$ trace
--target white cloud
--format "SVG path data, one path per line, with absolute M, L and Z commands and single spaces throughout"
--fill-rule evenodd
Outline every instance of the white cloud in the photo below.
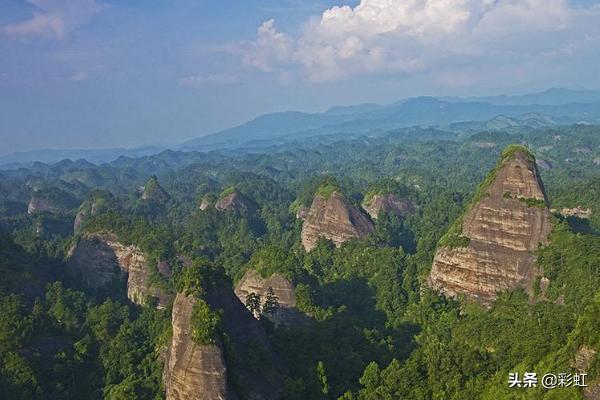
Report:
M 258 28 L 256 40 L 241 45 L 244 65 L 267 72 L 298 71 L 313 81 L 331 81 L 362 74 L 379 73 L 411 75 L 463 64 L 477 64 L 489 62 L 504 62 L 521 58 L 547 57 L 554 52 L 559 54 L 562 49 L 575 49 L 583 43 L 598 43 L 589 37 L 600 38 L 600 6 L 575 7 L 566 0 L 361 0 L 357 7 L 337 6 L 326 10 L 319 16 L 306 21 L 298 35 L 293 35 L 277 30 L 274 19 L 265 22 Z M 472 80 L 466 76 L 460 79 L 465 82 Z
M 92 16 L 100 11 L 104 7 L 93 0 L 25 0 L 30 4 L 34 7 L 32 18 L 23 21 L 6 25 L 2 29 L 8 35 L 19 37 L 42 37 L 56 39 L 62 39 L 78 27 L 88 21 Z
M 70 79 L 73 81 L 77 82 L 81 82 L 87 80 L 88 76 L 88 74 L 84 71 L 78 71 L 72 75 Z
M 240 74 L 231 74 L 224 73 L 220 74 L 216 74 L 202 75 L 203 74 L 189 76 L 178 79 L 179 86 L 192 87 L 200 87 L 212 84 L 221 85 L 234 84 L 239 82 L 240 78 Z

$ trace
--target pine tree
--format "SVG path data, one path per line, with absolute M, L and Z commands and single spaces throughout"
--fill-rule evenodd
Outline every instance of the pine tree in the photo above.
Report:
M 248 309 L 255 317 L 259 318 L 261 315 L 261 298 L 259 294 L 252 292 L 247 295 L 246 298 L 245 304 Z
M 278 303 L 279 298 L 275 295 L 272 287 L 269 287 L 267 291 L 265 301 L 263 307 L 263 313 L 266 314 L 272 314 L 276 312 L 279 306 L 279 301 Z

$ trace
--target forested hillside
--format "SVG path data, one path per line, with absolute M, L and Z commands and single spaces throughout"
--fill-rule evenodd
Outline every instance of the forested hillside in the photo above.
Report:
M 138 158 L 123 157 L 102 165 L 70 160 L 0 172 L 0 399 L 178 399 L 201 391 L 238 399 L 598 399 L 600 382 L 600 127 L 580 124 L 560 127 L 515 127 L 490 131 L 473 124 L 446 130 L 418 128 L 387 131 L 376 136 L 336 135 L 302 143 L 290 141 L 256 151 L 166 152 Z M 459 225 L 487 198 L 499 205 L 496 212 L 509 220 L 518 212 L 546 217 L 550 228 L 528 254 L 532 279 L 488 296 L 484 303 L 462 295 L 451 296 L 428 281 L 436 255 L 444 248 L 459 252 L 482 237 Z M 519 168 L 529 169 L 539 187 L 539 197 L 517 196 L 518 189 L 486 193 L 507 161 L 519 151 Z M 547 373 L 585 373 L 589 387 L 542 388 L 541 377 Z M 509 373 L 536 372 L 541 382 L 534 388 L 509 388 Z

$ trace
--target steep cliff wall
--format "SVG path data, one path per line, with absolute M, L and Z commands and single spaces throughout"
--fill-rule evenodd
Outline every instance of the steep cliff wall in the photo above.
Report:
M 106 287 L 112 283 L 127 279 L 127 297 L 136 304 L 144 304 L 148 296 L 158 299 L 158 308 L 164 307 L 169 300 L 169 296 L 160 289 L 153 286 L 150 281 L 150 271 L 144 254 L 138 247 L 123 245 L 114 236 L 107 234 L 86 234 L 69 250 L 68 257 L 69 263 L 80 272 L 83 279 L 87 286 L 96 289 Z
M 302 243 L 306 251 L 312 250 L 316 245 L 319 238 L 324 238 L 330 240 L 338 247 L 346 241 L 352 238 L 363 237 L 372 232 L 374 228 L 370 219 L 360 210 L 350 204 L 343 195 L 335 190 L 328 198 L 320 195 L 315 196 L 310 209 L 303 223 L 302 232 Z
M 229 190 L 224 192 L 215 204 L 215 208 L 220 211 L 244 211 L 251 210 L 256 208 L 254 202 L 236 190 Z
M 415 207 L 410 201 L 398 198 L 395 194 L 376 194 L 362 204 L 363 207 L 373 219 L 377 219 L 380 213 L 388 213 L 400 216 L 405 216 L 414 212 L 415 211 Z
M 167 400 L 228 400 L 236 398 L 229 388 L 223 348 L 220 341 L 214 344 L 206 345 L 200 345 L 193 342 L 191 338 L 191 326 L 190 322 L 193 308 L 196 301 L 192 296 L 186 296 L 180 293 L 175 297 L 172 314 L 172 337 L 166 357 L 163 378 L 164 378 Z
M 531 154 L 524 149 L 513 150 L 505 152 L 501 161 L 488 177 L 476 195 L 472 205 L 442 241 L 436 254 L 428 281 L 430 286 L 451 297 L 463 297 L 487 305 L 495 299 L 499 291 L 510 290 L 521 287 L 531 292 L 534 279 L 540 272 L 536 269 L 534 252 L 542 244 L 546 243 L 551 229 L 550 212 L 546 205 L 546 197 Z
M 195 298 L 179 293 L 176 297 L 173 308 L 173 336 L 167 353 L 163 376 L 168 400 L 191 399 L 225 399 L 278 400 L 282 398 L 285 369 L 273 352 L 266 335 L 259 322 L 254 319 L 230 288 L 219 288 L 207 294 L 203 298 L 213 310 L 220 310 L 221 320 L 219 331 L 224 339 L 218 338 L 215 344 L 207 345 L 198 345 L 191 340 L 190 320 Z
M 259 273 L 253 270 L 248 270 L 235 288 L 235 293 L 239 300 L 245 304 L 248 295 L 252 293 L 260 295 L 263 306 L 266 299 L 269 288 L 272 288 L 273 294 L 277 297 L 278 305 L 277 310 L 273 313 L 267 313 L 264 315 L 277 325 L 283 324 L 288 325 L 303 322 L 307 320 L 306 316 L 297 310 L 295 288 L 292 282 L 287 278 L 280 274 L 274 274 L 267 278 L 261 277 Z

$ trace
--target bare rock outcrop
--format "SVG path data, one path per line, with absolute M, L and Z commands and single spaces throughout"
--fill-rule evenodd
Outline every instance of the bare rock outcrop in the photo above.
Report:
M 299 219 L 304 221 L 308 215 L 309 212 L 309 208 L 303 205 L 301 205 L 298 209 L 296 213 L 296 219 Z
M 233 189 L 234 190 L 228 190 L 223 193 L 219 199 L 215 204 L 215 208 L 220 211 L 247 211 L 255 208 L 254 202 L 249 199 L 238 191 Z
M 381 195 L 377 194 L 372 197 L 363 203 L 362 207 L 364 208 L 373 219 L 377 219 L 380 213 L 394 214 L 403 217 L 407 216 L 415 211 L 414 205 L 408 200 L 399 198 L 395 195 L 390 193 Z
M 474 202 L 446 236 L 453 235 L 454 241 L 443 238 L 434 259 L 428 283 L 432 287 L 450 297 L 463 297 L 488 306 L 500 291 L 524 288 L 532 295 L 532 284 L 539 273 L 534 253 L 541 244 L 546 244 L 551 231 L 550 212 L 546 204 L 546 196 L 536 168 L 534 157 L 524 148 L 518 147 L 505 150 L 501 161 L 488 177 L 476 195 Z
M 108 209 L 110 204 L 115 200 L 112 194 L 108 192 L 97 192 L 81 204 L 76 215 L 73 226 L 73 231 L 76 233 L 80 231 L 89 219 L 100 214 Z
M 198 206 L 201 211 L 205 211 L 206 210 L 210 207 L 211 203 L 210 199 L 208 196 L 204 196 L 201 200 L 199 206 Z
M 170 298 L 165 292 L 151 283 L 150 270 L 144 253 L 135 246 L 122 244 L 111 234 L 102 234 L 86 233 L 70 249 L 68 255 L 69 264 L 78 270 L 87 286 L 94 289 L 105 288 L 113 284 L 126 280 L 127 284 L 127 296 L 133 303 L 143 305 L 148 297 L 155 298 L 158 302 L 157 307 L 162 308 L 167 304 Z
M 267 278 L 263 278 L 259 273 L 250 268 L 244 275 L 238 284 L 235 289 L 235 293 L 239 300 L 245 304 L 248 296 L 252 293 L 256 294 L 260 296 L 263 308 L 270 287 L 277 300 L 278 306 L 274 313 L 265 313 L 264 315 L 276 325 L 288 325 L 300 323 L 307 321 L 307 317 L 296 309 L 296 298 L 295 287 L 291 281 L 286 277 L 280 274 L 276 273 Z
M 27 213 L 30 215 L 40 213 L 60 213 L 69 211 L 77 207 L 79 203 L 77 199 L 70 193 L 54 187 L 46 187 L 38 188 L 36 187 L 33 192 L 27 207 Z
M 366 215 L 359 209 L 351 205 L 341 193 L 335 191 L 327 198 L 321 195 L 316 195 L 309 211 L 304 221 L 301 234 L 303 247 L 307 251 L 312 250 L 316 245 L 319 238 L 331 240 L 337 248 L 346 241 L 350 239 L 363 237 L 373 232 L 374 228 L 373 224 L 367 215 Z
M 199 345 L 192 341 L 191 334 L 190 320 L 193 307 L 196 300 L 181 293 L 177 295 L 173 307 L 173 336 L 167 351 L 163 377 L 166 390 L 167 400 L 213 400 L 249 399 L 256 400 L 278 400 L 282 398 L 285 369 L 274 353 L 263 329 L 238 299 L 230 288 L 219 288 L 208 293 L 204 299 L 213 310 L 220 310 L 221 322 L 219 330 L 227 339 L 226 346 L 218 337 L 212 345 Z
M 199 345 L 192 341 L 191 334 L 191 318 L 193 307 L 197 300 L 193 297 L 179 293 L 174 300 L 172 315 L 172 338 L 167 353 L 163 375 L 167 400 L 223 400 L 236 399 L 229 387 L 223 347 L 220 341 L 207 345 Z

